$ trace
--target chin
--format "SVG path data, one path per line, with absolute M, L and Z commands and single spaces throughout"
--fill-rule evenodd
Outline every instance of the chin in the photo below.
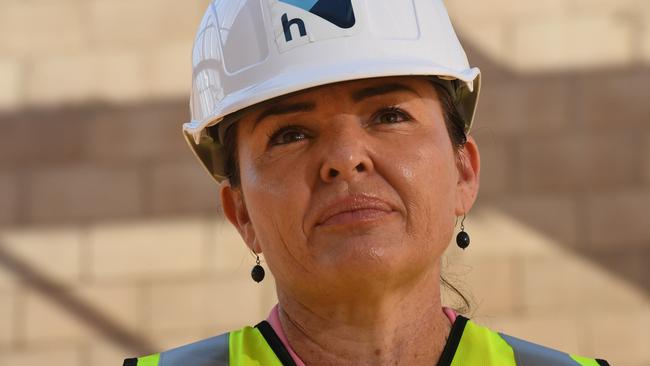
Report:
M 435 253 L 424 254 L 421 250 L 422 246 L 412 245 L 400 239 L 392 241 L 385 237 L 380 239 L 366 237 L 355 240 L 340 242 L 321 257 L 320 264 L 325 276 L 332 278 L 332 281 L 345 281 L 345 286 L 356 287 L 361 287 L 357 290 L 365 290 L 369 286 L 377 285 L 383 288 L 390 283 L 399 283 L 425 274 L 435 262 Z

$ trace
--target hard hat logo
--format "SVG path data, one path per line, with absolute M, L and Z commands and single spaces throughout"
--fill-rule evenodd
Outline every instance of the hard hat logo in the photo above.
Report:
M 341 28 L 347 29 L 353 26 L 356 22 L 351 0 L 280 0 L 281 2 L 298 7 L 320 17 Z
M 276 44 L 280 53 L 284 53 L 297 47 L 325 40 L 342 37 L 346 37 L 356 34 L 358 30 L 355 24 L 357 23 L 353 4 L 353 0 L 269 0 Z

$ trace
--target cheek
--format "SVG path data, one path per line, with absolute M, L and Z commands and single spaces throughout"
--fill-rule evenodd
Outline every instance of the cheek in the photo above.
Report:
M 407 233 L 425 241 L 444 242 L 451 233 L 453 226 L 456 191 L 457 171 L 455 164 L 455 156 L 449 143 L 442 139 L 437 139 L 430 137 L 422 137 L 422 141 L 413 141 L 400 146 L 418 146 L 418 148 L 408 151 L 404 149 L 396 150 L 394 157 L 401 157 L 388 162 L 387 167 L 392 166 L 393 185 L 401 196 L 407 211 Z
M 288 243 L 294 243 L 304 241 L 303 220 L 309 197 L 307 187 L 299 177 L 295 176 L 296 170 L 286 171 L 277 165 L 272 169 L 264 169 L 255 165 L 254 160 L 247 158 L 245 154 L 240 161 L 241 178 L 242 186 L 250 219 L 253 225 L 257 239 L 263 250 L 267 249 L 276 253 L 280 249 L 271 247 L 283 246 L 283 251 L 296 251 L 295 245 L 289 246 Z

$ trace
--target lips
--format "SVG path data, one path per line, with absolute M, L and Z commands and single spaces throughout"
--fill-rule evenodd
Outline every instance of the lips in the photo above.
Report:
M 393 211 L 393 207 L 386 202 L 378 198 L 366 195 L 351 195 L 340 199 L 336 200 L 325 208 L 318 217 L 317 226 L 329 226 L 341 224 L 349 224 L 370 221 L 380 218 Z

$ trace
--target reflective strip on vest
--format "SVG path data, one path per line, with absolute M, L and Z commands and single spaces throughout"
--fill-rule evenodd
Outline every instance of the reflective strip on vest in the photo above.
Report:
M 137 366 L 178 366 L 182 365 L 203 366 L 229 366 L 229 333 L 218 336 L 203 340 L 154 355 L 138 358 L 137 362 Z
M 606 361 L 602 361 L 571 355 L 500 333 L 495 332 L 487 328 L 478 325 L 459 316 L 460 322 L 466 321 L 464 330 L 450 366 L 483 365 L 488 366 L 598 366 L 607 365 Z
M 569 355 L 565 353 L 535 344 L 513 337 L 503 334 L 499 335 L 511 346 L 514 351 L 516 362 L 517 365 L 536 366 L 544 366 L 548 365 L 559 366 L 580 366 L 580 364 Z

